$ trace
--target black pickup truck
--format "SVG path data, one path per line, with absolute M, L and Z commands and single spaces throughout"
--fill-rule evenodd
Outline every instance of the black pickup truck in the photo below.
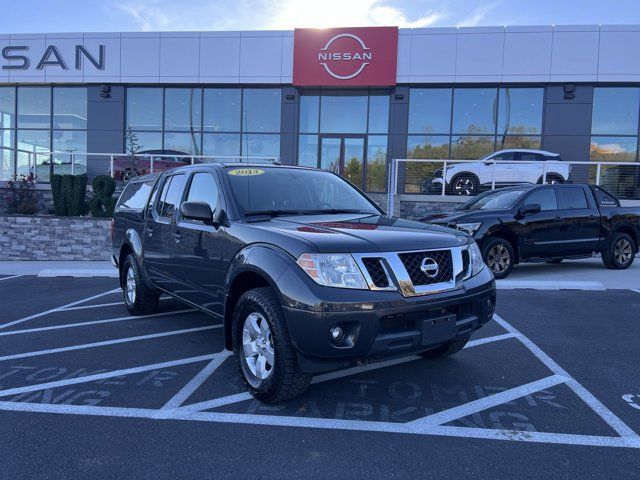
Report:
M 589 258 L 594 252 L 600 253 L 605 267 L 613 269 L 625 269 L 631 265 L 638 250 L 638 241 L 640 237 L 640 207 L 622 207 L 617 198 L 599 186 L 575 184 L 556 185 L 522 186 L 501 189 L 478 195 L 453 212 L 433 213 L 422 218 L 421 221 L 456 228 L 471 234 L 480 246 L 484 260 L 497 278 L 504 278 L 510 273 L 514 265 L 523 261 L 558 263 L 565 259 Z
M 472 332 L 491 320 L 495 306 L 495 283 L 492 273 L 484 265 L 478 247 L 469 234 L 460 231 L 389 217 L 355 187 L 333 173 L 312 169 L 271 165 L 209 164 L 181 167 L 156 175 L 134 178 L 122 192 L 113 218 L 113 262 L 119 269 L 125 304 L 133 315 L 149 314 L 157 310 L 159 297 L 164 292 L 214 317 L 223 324 L 226 349 L 233 350 L 239 371 L 249 392 L 263 402 L 273 402 L 299 395 L 309 386 L 312 375 L 378 359 L 417 353 L 429 359 L 449 355 L 462 350 Z

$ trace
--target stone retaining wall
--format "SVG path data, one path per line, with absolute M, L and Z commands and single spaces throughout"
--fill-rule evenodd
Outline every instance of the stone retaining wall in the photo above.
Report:
M 111 251 L 110 220 L 106 219 L 41 216 L 37 215 L 0 215 L 0 261 L 15 260 L 108 260 Z

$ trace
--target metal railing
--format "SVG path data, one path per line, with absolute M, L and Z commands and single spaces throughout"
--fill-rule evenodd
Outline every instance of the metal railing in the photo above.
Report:
M 640 199 L 640 162 L 610 162 L 549 160 L 543 161 L 474 160 L 429 159 L 394 159 L 389 163 L 388 178 L 388 199 L 389 211 L 393 211 L 395 196 L 399 194 L 448 196 L 471 196 L 486 190 L 493 190 L 502 186 L 537 183 L 588 183 L 603 186 L 616 195 L 624 199 Z

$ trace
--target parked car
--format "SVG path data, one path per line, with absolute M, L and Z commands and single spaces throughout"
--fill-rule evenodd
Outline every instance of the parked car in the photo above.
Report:
M 133 156 L 129 155 L 114 157 L 113 166 L 113 175 L 114 179 L 126 182 L 135 177 L 151 173 L 151 163 L 153 160 L 153 173 L 158 172 L 162 172 L 180 166 L 191 164 L 191 158 L 185 156 L 190 154 L 174 150 L 146 150 L 137 153 Z
M 430 214 L 420 221 L 459 229 L 472 235 L 480 247 L 484 260 L 497 278 L 505 278 L 516 264 L 525 261 L 542 261 L 558 263 L 565 259 L 590 257 L 594 252 L 600 253 L 605 267 L 613 269 L 626 269 L 631 265 L 638 250 L 640 234 L 640 207 L 621 207 L 619 200 L 601 187 L 579 184 L 570 185 L 524 186 L 507 188 L 484 193 L 470 200 L 454 212 Z
M 113 219 L 113 263 L 118 267 L 125 304 L 133 315 L 156 312 L 159 296 L 164 292 L 205 312 L 223 324 L 226 349 L 233 350 L 238 370 L 249 392 L 263 402 L 276 402 L 305 392 L 313 375 L 384 358 L 415 354 L 434 359 L 461 351 L 472 333 L 490 320 L 495 309 L 495 282 L 471 236 L 462 231 L 389 217 L 358 189 L 334 173 L 309 168 L 238 164 L 199 164 L 133 180 L 123 190 Z
M 507 149 L 490 154 L 476 162 L 454 163 L 447 166 L 445 173 L 441 167 L 434 174 L 434 178 L 424 182 L 422 192 L 440 194 L 445 183 L 445 194 L 456 195 L 475 195 L 486 189 L 491 189 L 495 175 L 495 187 L 501 187 L 522 184 L 541 184 L 544 176 L 544 163 L 523 163 L 527 162 L 546 162 L 546 183 L 551 184 L 563 183 L 568 181 L 571 170 L 570 164 L 563 162 L 559 154 L 541 150 Z M 493 164 L 494 160 L 505 163 L 499 163 Z
M 600 182 L 600 185 L 609 191 L 615 193 L 618 197 L 626 199 L 640 200 L 640 164 L 606 166 L 604 167 Z

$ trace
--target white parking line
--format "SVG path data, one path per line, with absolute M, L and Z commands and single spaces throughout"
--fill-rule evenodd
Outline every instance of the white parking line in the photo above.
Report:
M 417 428 L 418 431 L 427 427 L 438 426 L 465 417 L 474 413 L 488 409 L 557 385 L 568 381 L 568 378 L 558 375 L 554 375 L 546 378 L 510 389 L 469 402 L 463 404 L 413 421 L 406 424 Z
M 118 288 L 99 294 L 58 307 L 42 312 L 32 315 L 13 321 L 2 324 L 0 324 L 0 329 L 2 329 L 31 320 L 37 318 L 47 315 L 55 311 L 69 307 L 72 307 L 88 301 L 108 295 L 119 291 L 121 289 Z
M 0 278 L 0 281 L 14 279 L 14 278 L 18 278 L 23 276 L 25 275 L 14 275 L 12 276 L 11 276 Z
M 3 361 L 19 359 L 71 351 L 112 345 L 144 340 L 196 332 L 220 328 L 223 326 L 221 325 L 208 326 L 158 333 L 146 335 L 129 337 L 118 339 L 71 346 L 14 354 L 0 357 L 0 362 Z
M 192 309 L 185 309 L 187 310 L 182 310 L 163 312 L 152 314 L 136 316 L 127 316 L 108 319 L 84 322 L 79 322 L 43 327 L 39 327 L 28 329 L 0 332 L 0 337 L 5 336 L 24 334 L 38 332 L 54 330 L 81 327 L 92 325 L 135 320 L 163 316 L 176 315 L 186 313 L 195 312 L 198 310 Z
M 117 370 L 68 379 L 31 385 L 3 390 L 0 390 L 0 397 L 16 395 L 22 393 L 55 388 L 59 387 L 84 383 L 126 375 L 134 374 L 152 370 L 168 368 L 193 363 L 210 360 L 220 354 L 218 353 L 199 356 L 164 362 Z

